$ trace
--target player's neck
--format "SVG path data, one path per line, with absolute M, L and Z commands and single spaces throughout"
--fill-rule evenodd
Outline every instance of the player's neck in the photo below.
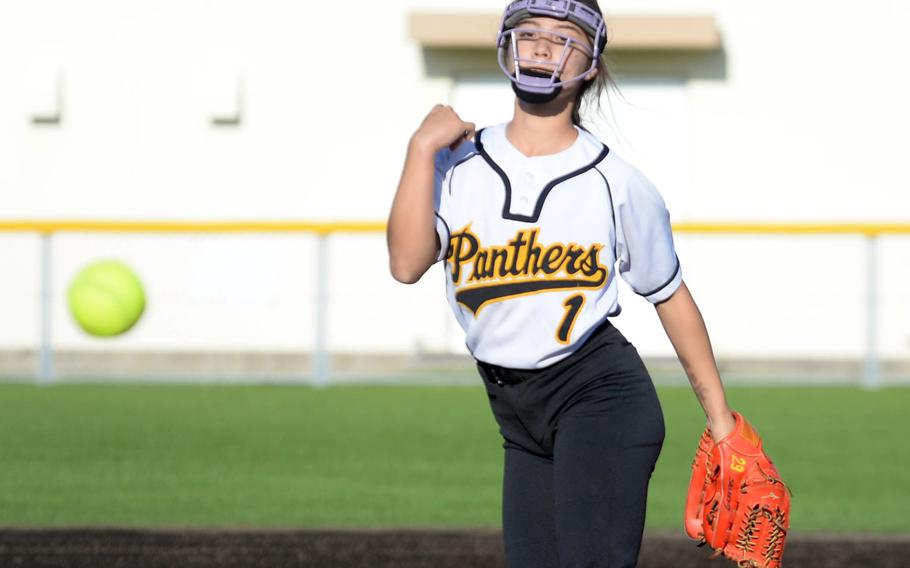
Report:
M 512 121 L 506 126 L 506 136 L 510 143 L 523 154 L 529 157 L 553 154 L 566 150 L 576 141 L 578 133 L 571 121 L 572 111 L 572 105 L 567 105 L 558 112 L 550 114 L 527 112 L 521 103 L 517 103 Z

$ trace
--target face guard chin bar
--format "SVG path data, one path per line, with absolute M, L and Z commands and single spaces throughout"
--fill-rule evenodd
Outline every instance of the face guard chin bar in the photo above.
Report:
M 555 99 L 565 85 L 583 80 L 586 75 L 595 69 L 607 42 L 606 26 L 601 15 L 589 7 L 574 0 L 517 0 L 508 5 L 504 13 L 497 38 L 497 53 L 499 66 L 512 82 L 513 89 L 518 97 L 530 103 L 544 103 Z M 527 38 L 517 37 L 521 34 L 550 36 L 564 48 L 557 64 L 519 57 L 518 42 Z M 525 19 L 538 16 L 567 20 L 579 26 L 592 41 L 593 50 L 576 39 L 555 31 L 527 28 L 516 30 L 515 26 Z M 560 79 L 560 73 L 572 49 L 580 49 L 592 59 L 589 68 L 576 77 L 565 80 Z M 509 70 L 507 63 L 510 50 L 513 70 Z M 552 72 L 537 70 L 542 68 L 552 68 Z

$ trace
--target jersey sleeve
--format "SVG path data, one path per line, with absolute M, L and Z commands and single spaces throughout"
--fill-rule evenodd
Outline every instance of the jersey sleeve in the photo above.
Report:
M 626 180 L 626 188 L 617 204 L 617 247 L 620 275 L 636 293 L 644 297 L 654 305 L 671 297 L 682 283 L 682 272 L 674 245 L 669 213 L 663 199 L 654 185 L 640 172 L 633 170 Z
M 445 182 L 452 158 L 451 153 L 448 149 L 442 149 L 436 153 L 434 160 L 434 204 L 435 226 L 438 239 L 436 262 L 446 259 L 450 238 L 450 230 L 446 219 L 448 202 L 448 196 L 445 187 Z

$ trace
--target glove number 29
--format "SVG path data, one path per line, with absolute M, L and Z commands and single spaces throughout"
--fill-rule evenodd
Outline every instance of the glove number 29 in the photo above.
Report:
M 732 455 L 731 463 L 730 468 L 734 471 L 742 473 L 745 469 L 746 459 L 737 457 L 736 455 Z
M 576 294 L 566 299 L 563 304 L 566 310 L 565 314 L 557 329 L 556 337 L 557 341 L 563 344 L 568 344 L 571 337 L 571 333 L 578 315 L 585 303 L 585 298 L 584 294 Z

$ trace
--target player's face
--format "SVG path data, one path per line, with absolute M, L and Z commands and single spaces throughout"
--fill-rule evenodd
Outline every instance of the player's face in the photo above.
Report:
M 547 17 L 536 17 L 524 20 L 515 27 L 514 36 L 522 71 L 536 71 L 551 74 L 556 70 L 558 78 L 562 81 L 568 81 L 586 73 L 591 66 L 592 48 L 590 40 L 581 28 L 572 22 Z M 511 52 L 512 45 L 507 59 L 509 71 L 514 73 L 514 59 Z M 596 70 L 590 72 L 586 78 L 590 79 L 596 74 Z M 580 87 L 582 83 L 576 83 L 574 90 Z

